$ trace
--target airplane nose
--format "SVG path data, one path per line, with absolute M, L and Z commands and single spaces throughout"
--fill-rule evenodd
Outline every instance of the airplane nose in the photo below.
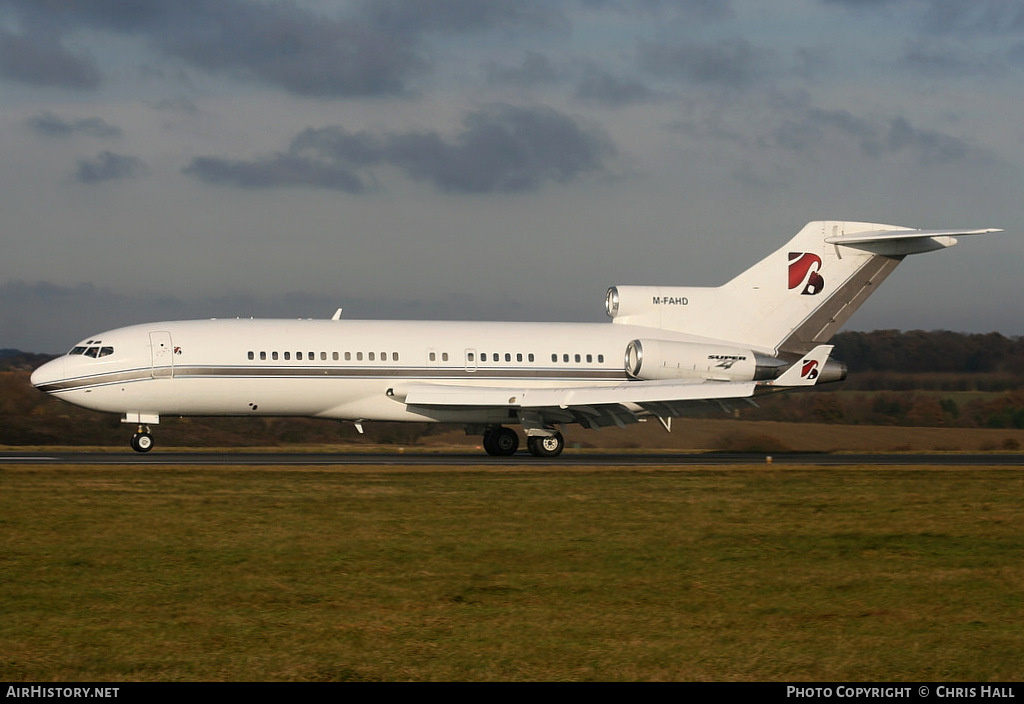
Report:
M 42 365 L 31 374 L 30 379 L 32 385 L 42 390 L 46 391 L 46 385 L 63 380 L 65 376 L 65 357 L 60 357 Z

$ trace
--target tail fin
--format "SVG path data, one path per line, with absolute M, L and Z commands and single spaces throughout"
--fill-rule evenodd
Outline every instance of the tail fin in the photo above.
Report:
M 617 323 L 649 326 L 748 345 L 757 349 L 803 354 L 829 340 L 906 255 L 942 249 L 957 244 L 956 235 L 981 234 L 1000 230 L 915 230 L 884 224 L 833 221 L 818 221 L 810 223 L 785 245 L 721 287 L 713 288 L 689 287 L 616 287 L 609 291 L 609 312 Z

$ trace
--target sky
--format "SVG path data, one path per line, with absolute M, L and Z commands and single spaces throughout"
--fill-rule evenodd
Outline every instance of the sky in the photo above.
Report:
M 962 239 L 955 249 L 908 258 L 850 321 L 846 329 L 920 329 L 1024 335 L 1024 126 L 1024 4 L 1017 0 L 608 0 L 0 0 L 0 347 L 55 354 L 102 330 L 148 321 L 218 317 L 328 318 L 341 306 L 347 318 L 603 321 L 606 287 L 618 284 L 717 286 L 776 249 L 812 219 L 854 220 L 924 228 L 1005 228 L 1005 232 Z

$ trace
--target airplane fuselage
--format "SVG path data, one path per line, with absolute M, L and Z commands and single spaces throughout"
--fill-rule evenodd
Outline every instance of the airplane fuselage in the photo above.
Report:
M 410 321 L 286 320 L 239 319 L 164 322 L 127 327 L 97 335 L 75 347 L 94 354 L 68 354 L 43 366 L 32 376 L 34 385 L 65 400 L 93 410 L 126 414 L 129 421 L 148 422 L 147 418 L 170 415 L 303 416 L 353 420 L 422 421 L 490 424 L 510 421 L 508 409 L 416 407 L 397 402 L 389 390 L 416 383 L 515 388 L 522 386 L 559 387 L 621 384 L 630 380 L 624 368 L 624 351 L 633 339 L 648 338 L 697 343 L 711 342 L 683 334 L 625 325 L 574 323 L 505 323 Z M 735 347 L 718 344 L 723 356 L 734 355 Z

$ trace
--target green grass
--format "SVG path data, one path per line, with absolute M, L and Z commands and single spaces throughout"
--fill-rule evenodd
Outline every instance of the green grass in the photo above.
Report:
M 1019 469 L 711 468 L 584 470 L 195 467 L 167 468 L 0 466 L 0 680 L 619 680 L 1018 681 L 1024 678 L 1024 471 Z

